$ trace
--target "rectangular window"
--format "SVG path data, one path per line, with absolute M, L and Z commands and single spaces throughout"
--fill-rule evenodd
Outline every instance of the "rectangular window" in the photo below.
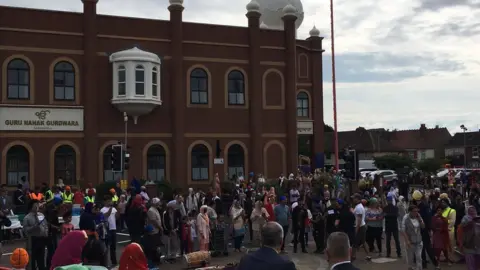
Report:
M 158 97 L 158 83 L 157 72 L 152 72 L 152 96 L 154 97 Z
M 478 158 L 479 156 L 479 152 L 480 148 L 479 146 L 475 146 L 473 147 L 472 148 L 472 157 L 474 158 Z
M 118 94 L 119 96 L 123 96 L 126 95 L 126 70 L 124 69 L 119 69 L 118 72 Z
M 135 95 L 139 95 L 144 96 L 145 94 L 144 70 L 142 69 L 137 69 L 135 72 L 136 83 L 135 84 Z

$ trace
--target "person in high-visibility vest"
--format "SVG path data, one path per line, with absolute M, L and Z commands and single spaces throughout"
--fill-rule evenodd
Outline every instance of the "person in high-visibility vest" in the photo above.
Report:
M 72 204 L 73 202 L 73 193 L 71 192 L 71 188 L 70 186 L 67 186 L 65 187 L 65 191 L 62 195 L 62 199 L 64 204 L 65 203 Z
M 95 198 L 94 194 L 95 194 L 93 189 L 90 189 L 84 199 L 84 205 L 88 204 L 86 203 L 90 203 L 94 204 L 95 200 Z
M 456 210 L 450 207 L 450 202 L 447 194 L 447 198 L 445 198 L 446 193 L 444 193 L 440 195 L 441 201 L 440 207 L 441 206 L 443 210 L 442 212 L 442 216 L 448 220 L 448 231 L 450 240 L 450 244 L 452 249 L 456 246 L 455 236 L 455 232 L 454 228 L 456 219 Z
M 110 192 L 112 197 L 112 202 L 115 206 L 118 202 L 119 198 L 116 193 L 116 191 L 113 187 L 111 190 L 110 188 Z
M 46 202 L 49 202 L 53 200 L 54 196 L 53 192 L 52 191 L 49 186 L 45 183 L 43 183 L 43 192 Z

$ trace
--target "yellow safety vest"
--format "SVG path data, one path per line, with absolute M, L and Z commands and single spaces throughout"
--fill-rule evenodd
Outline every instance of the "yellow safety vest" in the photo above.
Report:
M 94 203 L 94 197 L 92 197 L 86 196 L 85 198 L 87 201 L 87 203 Z
M 114 195 L 112 198 L 112 202 L 115 203 L 117 203 L 119 199 L 117 195 Z
M 48 202 L 52 201 L 54 198 L 53 192 L 50 190 L 48 190 L 47 192 L 46 190 L 45 197 L 49 198 L 47 199 L 47 203 Z
M 71 193 L 67 195 L 68 194 L 64 193 L 62 194 L 63 202 L 66 203 L 72 203 L 73 199 L 73 194 Z
M 449 217 L 452 212 L 455 213 L 457 212 L 453 209 L 449 207 L 447 207 L 442 213 L 442 217 L 446 218 L 449 224 L 450 224 L 450 220 Z M 448 230 L 453 230 L 454 228 L 450 229 Z

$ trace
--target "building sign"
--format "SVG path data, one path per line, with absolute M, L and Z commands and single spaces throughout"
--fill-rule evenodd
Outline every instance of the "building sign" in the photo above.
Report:
M 297 121 L 297 134 L 300 135 L 312 135 L 313 133 L 313 121 L 311 120 L 305 120 L 301 121 Z
M 83 109 L 73 108 L 58 108 L 36 107 L 0 107 L 0 130 L 5 131 L 83 131 L 84 127 L 84 113 Z

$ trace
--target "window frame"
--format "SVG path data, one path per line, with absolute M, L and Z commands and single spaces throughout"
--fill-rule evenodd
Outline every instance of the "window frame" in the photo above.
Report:
M 76 151 L 72 146 L 68 145 L 61 145 L 55 150 L 54 157 L 54 179 L 58 179 L 59 177 L 63 179 L 66 185 L 75 185 L 77 181 L 76 176 L 77 169 L 76 166 Z M 60 158 L 63 162 L 62 164 L 64 168 L 60 169 L 58 168 L 57 161 Z M 70 181 L 67 175 L 70 174 Z M 69 165 L 71 166 L 69 169 Z
M 207 146 L 203 144 L 196 144 L 192 149 L 190 155 L 191 165 L 190 163 L 191 178 L 190 180 L 195 183 L 202 182 L 208 182 L 210 177 L 210 154 L 209 150 Z M 197 148 L 201 148 L 201 150 L 196 150 Z M 198 178 L 194 177 L 199 174 Z M 206 168 L 206 175 L 205 173 Z M 201 164 L 202 165 L 196 165 Z
M 210 101 L 209 98 L 209 88 L 210 84 L 208 72 L 204 68 L 200 67 L 194 67 L 196 68 L 192 69 L 189 75 L 189 79 L 190 85 L 189 83 L 190 102 L 189 100 L 190 105 L 208 105 Z M 201 99 L 201 94 L 204 94 L 206 99 L 203 103 Z M 201 75 L 197 75 L 193 74 L 197 71 L 204 73 L 200 76 Z M 198 95 L 198 101 L 193 100 L 195 95 Z M 198 89 L 194 89 L 194 85 L 196 85 Z M 204 87 L 201 86 L 204 84 Z M 204 81 L 204 83 L 201 82 Z
M 296 116 L 302 118 L 309 118 L 310 116 L 310 99 L 309 94 L 303 91 L 299 91 L 297 94 L 296 99 Z M 301 103 L 299 107 L 299 102 Z
M 158 88 L 159 82 L 159 77 L 158 79 L 159 69 L 156 67 L 158 66 L 153 66 L 151 74 L 152 78 L 151 81 L 152 93 L 152 97 L 159 97 L 159 86 Z
M 5 171 L 6 183 L 9 186 L 15 186 L 20 183 L 21 177 L 26 176 L 26 180 L 29 181 L 30 173 L 30 154 L 27 148 L 22 145 L 14 145 L 8 149 L 5 159 L 6 163 Z M 11 183 L 10 178 L 10 174 L 15 174 L 16 183 Z M 12 169 L 9 165 L 15 160 L 16 167 Z M 15 153 L 10 153 L 10 151 L 18 151 Z
M 245 153 L 244 149 L 241 145 L 237 144 L 233 144 L 228 148 L 227 159 L 227 169 L 228 177 L 230 180 L 233 176 L 232 171 L 234 171 L 236 176 L 239 177 L 239 172 L 241 172 L 241 176 L 245 176 Z M 234 161 L 234 162 L 233 166 L 231 166 L 232 156 Z M 242 166 L 238 166 L 240 165 L 240 162 Z M 238 147 L 238 149 L 234 148 Z M 235 150 L 240 150 L 238 151 Z M 241 163 L 240 161 L 241 158 Z
M 135 66 L 135 96 L 145 96 L 146 94 L 146 75 L 145 71 L 146 71 L 145 67 L 142 65 L 139 64 Z M 143 76 L 143 80 L 139 80 L 137 72 L 142 72 Z M 142 87 L 143 93 L 139 94 L 138 92 L 140 84 Z
M 53 97 L 54 101 L 63 101 L 74 102 L 76 99 L 76 71 L 75 67 L 72 63 L 68 61 L 63 60 L 55 63 L 53 70 L 53 74 L 50 76 L 53 76 Z M 66 98 L 66 90 L 69 88 L 73 89 L 72 98 Z M 67 74 L 73 75 L 72 85 L 67 84 Z M 63 78 L 63 83 L 57 84 L 57 74 L 61 74 Z M 57 97 L 57 88 L 63 91 L 63 98 Z M 59 66 L 63 64 L 67 64 L 70 69 L 66 68 L 67 69 L 63 69 Z
M 117 95 L 120 96 L 126 96 L 126 90 L 127 74 L 125 65 L 122 64 L 118 66 L 117 71 Z M 120 91 L 121 87 L 122 84 L 124 92 L 123 95 Z M 120 80 L 121 77 L 120 74 L 123 73 L 124 80 Z
M 13 58 L 8 62 L 6 70 L 6 100 L 19 100 L 23 101 L 31 99 L 31 82 L 30 78 L 31 74 L 31 68 L 29 63 L 25 59 L 19 58 Z M 11 71 L 16 72 L 17 83 L 11 83 L 10 80 L 10 75 L 9 75 Z M 27 86 L 27 97 L 20 97 L 20 87 L 24 87 Z M 17 97 L 10 96 L 10 86 L 17 87 Z M 26 72 L 26 77 L 27 83 L 20 83 L 21 79 L 20 72 Z M 16 61 L 20 62 L 27 67 L 10 67 Z
M 227 92 L 228 98 L 227 96 L 229 106 L 244 106 L 245 104 L 246 92 L 245 77 L 244 73 L 239 70 L 235 69 L 229 72 L 227 76 Z M 242 101 L 238 103 L 239 97 L 239 95 L 242 95 Z M 235 99 L 235 103 L 231 98 L 231 95 L 234 95 Z M 241 83 L 241 87 L 237 86 Z M 236 75 L 240 75 L 239 76 L 235 78 Z M 232 86 L 233 83 L 233 88 Z
M 165 182 L 167 174 L 167 160 L 166 149 L 162 145 L 158 144 L 154 144 L 149 147 L 146 154 L 147 177 L 147 179 L 156 182 Z M 154 170 L 155 177 L 151 177 L 150 172 Z M 159 173 L 160 171 L 160 180 L 158 180 Z M 150 165 L 154 165 L 152 169 Z M 163 176 L 161 172 L 161 171 L 163 171 Z M 163 162 L 161 161 L 163 157 Z M 157 150 L 161 149 L 161 151 Z

